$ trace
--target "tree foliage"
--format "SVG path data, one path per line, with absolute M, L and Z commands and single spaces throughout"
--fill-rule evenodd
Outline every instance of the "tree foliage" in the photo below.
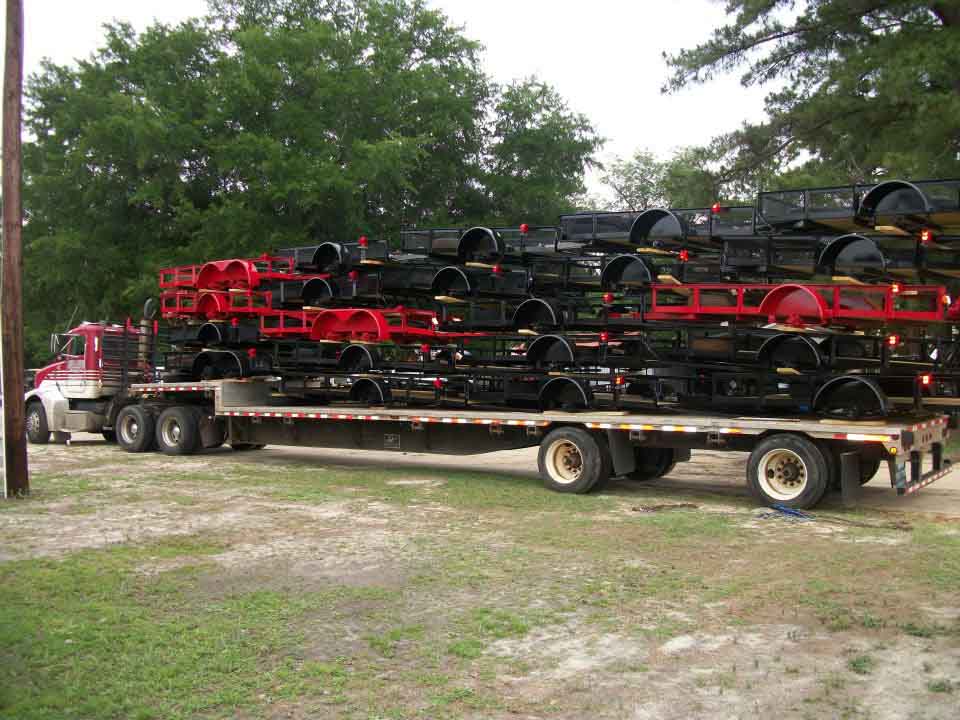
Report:
M 600 142 L 586 118 L 569 110 L 553 89 L 534 80 L 498 88 L 481 72 L 480 46 L 419 0 L 211 0 L 209 16 L 172 26 L 156 24 L 139 35 L 122 22 L 107 27 L 103 48 L 74 66 L 48 64 L 28 81 L 26 126 L 33 139 L 25 145 L 25 204 L 26 314 L 29 356 L 35 363 L 45 356 L 46 334 L 70 317 L 113 318 L 134 312 L 155 289 L 156 270 L 163 265 L 256 254 L 271 248 L 368 235 L 390 237 L 404 224 L 465 223 L 519 216 L 540 222 L 569 207 Z
M 689 208 L 706 207 L 719 200 L 725 202 L 739 201 L 748 196 L 736 183 L 722 181 L 714 167 L 714 156 L 707 149 L 696 147 L 686 147 L 677 150 L 670 159 L 663 161 L 646 149 L 638 149 L 630 159 L 617 158 L 606 166 L 602 180 L 614 193 L 613 202 L 608 204 L 610 209 L 635 211 L 655 207 Z
M 770 84 L 776 87 L 766 98 L 766 121 L 744 124 L 739 130 L 716 139 L 711 149 L 718 160 L 721 179 L 739 178 L 744 185 L 757 184 L 778 171 L 791 171 L 784 177 L 823 182 L 863 182 L 885 175 L 948 176 L 960 174 L 960 80 L 955 65 L 960 49 L 960 3 L 954 0 L 920 2 L 903 0 L 810 0 L 797 6 L 792 0 L 727 0 L 727 11 L 733 21 L 716 30 L 707 42 L 667 58 L 674 72 L 664 88 L 667 92 L 710 80 L 717 74 L 741 68 L 744 86 Z M 798 162 L 808 166 L 797 173 Z

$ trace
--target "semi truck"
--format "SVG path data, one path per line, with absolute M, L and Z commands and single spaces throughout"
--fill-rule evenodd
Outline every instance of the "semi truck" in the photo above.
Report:
M 87 322 L 51 340 L 57 361 L 37 372 L 35 387 L 26 397 L 28 435 L 31 443 L 44 443 L 77 432 L 98 432 L 131 453 L 157 451 L 170 455 L 187 455 L 227 444 L 237 451 L 262 449 L 265 445 L 468 455 L 538 446 L 538 468 L 545 487 L 558 492 L 587 493 L 617 475 L 641 482 L 667 475 L 677 463 L 689 461 L 693 449 L 749 452 L 744 479 L 758 502 L 798 508 L 813 508 L 829 490 L 840 490 L 847 501 L 854 501 L 862 484 L 871 481 L 884 466 L 892 489 L 899 495 L 909 495 L 951 472 L 945 451 L 949 430 L 948 416 L 927 412 L 857 421 L 806 416 L 753 417 L 665 408 L 655 412 L 613 411 L 562 411 L 524 412 L 506 408 L 483 409 L 442 402 L 423 407 L 378 406 L 348 400 L 326 405 L 303 401 L 283 378 L 270 376 L 196 381 L 162 381 L 153 359 L 158 345 L 156 325 L 146 321 L 139 326 Z M 361 372 L 346 378 L 352 386 L 365 379 Z

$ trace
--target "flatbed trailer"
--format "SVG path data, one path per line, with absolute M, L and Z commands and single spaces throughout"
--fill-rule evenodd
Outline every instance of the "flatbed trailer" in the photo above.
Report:
M 458 408 L 363 407 L 356 405 L 305 406 L 277 391 L 279 384 L 268 379 L 133 384 L 114 425 L 119 444 L 130 453 L 158 449 L 170 455 L 187 454 L 226 443 L 239 450 L 274 445 L 470 455 L 500 450 L 539 446 L 538 467 L 545 485 L 554 491 L 586 493 L 614 475 L 644 481 L 667 474 L 677 462 L 689 460 L 693 448 L 750 452 L 745 475 L 748 487 L 759 502 L 805 508 L 815 506 L 829 489 L 841 489 L 845 501 L 855 501 L 861 487 L 886 463 L 892 488 L 900 495 L 911 494 L 949 473 L 952 466 L 944 454 L 949 429 L 946 415 L 889 417 L 878 421 L 843 421 L 803 417 L 738 417 L 707 413 L 633 413 L 628 411 L 528 412 Z

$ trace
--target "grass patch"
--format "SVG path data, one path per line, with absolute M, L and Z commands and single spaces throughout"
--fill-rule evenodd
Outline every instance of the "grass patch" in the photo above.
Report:
M 956 593 L 960 591 L 960 534 L 948 531 L 936 524 L 927 523 L 916 526 L 912 533 L 912 543 L 923 550 L 917 558 L 915 573 L 938 589 Z
M 928 690 L 933 693 L 953 693 L 956 687 L 957 686 L 948 679 L 937 679 L 928 682 L 927 687 Z
M 191 576 L 179 575 L 176 584 L 144 578 L 131 571 L 142 558 L 192 556 L 217 552 L 221 546 L 191 537 L 172 538 L 150 546 L 124 546 L 101 551 L 76 553 L 61 561 L 37 560 L 10 562 L 0 566 L 0 716 L 27 720 L 69 717 L 96 718 L 192 718 L 200 715 L 223 714 L 257 703 L 260 694 L 300 691 L 308 685 L 333 689 L 344 680 L 342 668 L 318 664 L 296 664 L 287 659 L 287 650 L 300 642 L 299 621 L 306 612 L 329 607 L 357 592 L 349 589 L 300 596 L 268 591 L 245 593 L 199 607 L 185 591 L 191 587 Z
M 848 668 L 853 672 L 857 674 L 864 675 L 870 674 L 874 668 L 875 662 L 871 656 L 863 654 L 854 657 L 848 660 Z
M 661 530 L 666 538 L 673 539 L 700 538 L 728 538 L 736 532 L 736 527 L 728 516 L 707 512 L 674 511 L 652 514 L 648 517 L 644 517 L 642 521 Z
M 395 656 L 398 646 L 405 641 L 422 639 L 424 632 L 424 627 L 421 625 L 413 625 L 394 628 L 384 633 L 377 635 L 371 635 L 367 637 L 367 641 L 371 647 L 376 650 L 385 657 L 391 658 Z

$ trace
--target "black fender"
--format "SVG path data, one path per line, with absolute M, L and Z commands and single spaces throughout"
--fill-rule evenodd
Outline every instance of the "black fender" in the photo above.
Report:
M 537 365 L 541 363 L 560 364 L 569 364 L 575 361 L 575 352 L 570 340 L 560 335 L 542 335 L 535 338 L 530 344 L 526 352 L 526 360 L 533 365 Z
M 339 369 L 352 372 L 361 372 L 374 369 L 378 366 L 379 354 L 369 348 L 365 345 L 355 345 L 350 345 L 343 349 L 339 356 L 337 361 Z
M 891 412 L 892 406 L 885 393 L 874 379 L 857 375 L 843 375 L 832 378 L 819 387 L 814 394 L 812 404 L 814 412 L 819 412 L 823 410 L 823 405 L 830 395 L 844 388 L 856 387 L 861 389 L 875 402 L 880 414 L 884 417 Z
M 249 363 L 244 355 L 238 352 L 230 350 L 204 350 L 197 354 L 193 361 L 191 374 L 194 379 L 198 380 L 209 379 L 204 377 L 205 370 L 219 365 L 221 369 L 214 372 L 218 377 L 245 377 L 249 375 Z M 234 372 L 238 375 L 230 375 L 224 374 Z
M 821 367 L 823 360 L 823 356 L 817 344 L 808 337 L 804 335 L 792 333 L 781 333 L 766 339 L 758 350 L 757 359 L 765 365 L 772 365 L 773 356 L 778 349 L 789 343 L 799 347 L 802 352 L 808 352 L 809 363 L 802 365 L 798 369 L 815 369 Z
M 631 227 L 629 238 L 631 244 L 637 246 L 649 246 L 651 238 L 657 240 L 662 239 L 678 241 L 685 241 L 688 231 L 686 223 L 669 209 L 659 208 L 652 208 L 642 212 L 634 221 Z
M 817 261 L 817 267 L 822 272 L 828 272 L 832 274 L 837 271 L 837 262 L 842 257 L 855 267 L 866 268 L 876 268 L 883 272 L 886 267 L 886 258 L 875 240 L 856 233 L 850 233 L 831 240 L 821 252 Z
M 872 188 L 861 198 L 857 214 L 860 219 L 868 220 L 880 214 L 900 215 L 913 214 L 925 214 L 933 211 L 929 200 L 920 188 L 914 184 L 904 180 L 891 180 L 880 183 Z
M 497 260 L 503 255 L 504 249 L 502 240 L 498 233 L 490 228 L 477 226 L 469 229 L 460 236 L 457 247 L 457 257 L 463 262 L 474 260 L 482 261 L 487 260 Z
M 567 403 L 578 405 L 577 409 L 589 409 L 592 404 L 592 392 L 577 380 L 567 377 L 554 377 L 542 386 L 538 395 L 538 400 L 541 410 L 553 409 L 556 403 L 566 396 Z
M 382 383 L 376 380 L 369 378 L 361 378 L 352 385 L 350 391 L 350 399 L 359 402 L 367 402 L 368 404 L 383 405 L 389 402 L 391 398 L 390 389 Z
M 336 284 L 322 278 L 312 278 L 304 283 L 301 292 L 301 297 L 305 306 L 316 306 L 325 304 L 339 295 L 339 290 Z
M 313 254 L 312 261 L 312 265 L 316 267 L 319 272 L 324 272 L 337 273 L 349 269 L 350 263 L 350 253 L 341 244 L 332 242 L 324 242 L 316 248 Z
M 557 328 L 560 324 L 560 315 L 555 307 L 547 301 L 541 298 L 530 298 L 521 303 L 516 309 L 513 315 L 512 324 L 515 329 L 525 328 L 534 325 L 544 325 Z
M 469 294 L 473 292 L 474 288 L 467 273 L 461 268 L 454 266 L 447 266 L 439 270 L 434 276 L 431 282 L 431 292 L 436 295 Z
M 635 255 L 618 255 L 611 259 L 603 268 L 601 274 L 601 289 L 606 290 L 611 290 L 626 282 L 630 284 L 645 284 L 653 281 L 653 274 L 649 266 L 642 259 Z

